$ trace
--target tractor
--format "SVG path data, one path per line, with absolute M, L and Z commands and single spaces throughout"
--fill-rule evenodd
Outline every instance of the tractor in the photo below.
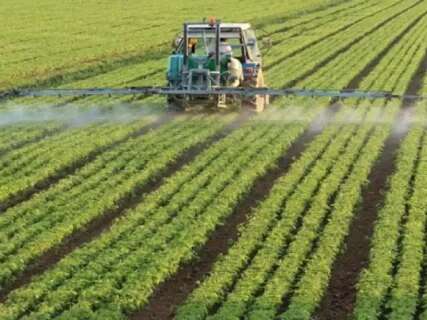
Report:
M 262 58 L 255 32 L 249 23 L 222 23 L 211 18 L 208 22 L 196 23 L 184 23 L 183 33 L 173 41 L 173 51 L 168 61 L 167 84 L 169 88 L 185 92 L 192 92 L 192 94 L 185 94 L 168 95 L 167 100 L 169 109 L 176 110 L 186 110 L 194 107 L 213 108 L 246 108 L 261 113 L 269 103 L 269 95 L 258 95 L 246 97 L 241 95 L 226 94 L 198 95 L 197 91 L 203 92 L 210 91 L 216 88 L 261 88 L 265 87 L 262 65 Z

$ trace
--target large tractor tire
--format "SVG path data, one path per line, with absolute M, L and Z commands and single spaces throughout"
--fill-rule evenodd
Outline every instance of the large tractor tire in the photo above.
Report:
M 185 105 L 184 100 L 174 96 L 168 96 L 167 99 L 167 110 L 171 112 L 181 112 L 185 111 Z

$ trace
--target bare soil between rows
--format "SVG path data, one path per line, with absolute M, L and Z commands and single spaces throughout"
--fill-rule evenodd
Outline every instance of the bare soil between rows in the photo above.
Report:
M 318 118 L 319 123 L 315 121 L 310 128 L 292 143 L 285 155 L 278 160 L 277 166 L 270 170 L 263 176 L 256 180 L 250 191 L 236 207 L 233 213 L 225 220 L 223 224 L 214 231 L 205 245 L 197 251 L 198 255 L 196 260 L 183 264 L 177 273 L 157 287 L 149 302 L 144 309 L 131 315 L 128 319 L 137 320 L 166 320 L 173 319 L 178 306 L 184 302 L 189 295 L 197 286 L 209 273 L 218 257 L 223 254 L 226 254 L 232 243 L 238 239 L 239 231 L 239 226 L 243 224 L 247 221 L 252 210 L 263 200 L 267 197 L 276 180 L 285 173 L 293 162 L 300 156 L 307 146 L 323 129 L 326 124 L 322 117 Z M 329 113 L 337 111 L 337 107 L 333 107 L 327 111 Z M 330 115 L 325 115 L 325 118 L 330 118 Z
M 63 240 L 61 244 L 49 250 L 26 268 L 20 275 L 2 290 L 0 292 L 0 303 L 5 301 L 10 292 L 26 285 L 36 276 L 45 272 L 51 268 L 63 258 L 74 250 L 91 241 L 110 228 L 114 221 L 128 210 L 134 208 L 141 200 L 143 196 L 158 189 L 165 179 L 171 176 L 185 165 L 189 163 L 204 150 L 212 144 L 220 140 L 247 120 L 248 114 L 243 114 L 223 130 L 205 142 L 195 146 L 186 151 L 175 161 L 166 167 L 164 171 L 147 184 L 140 187 L 126 197 L 120 200 L 115 209 L 104 213 L 102 216 L 93 220 L 87 225 Z M 170 114 L 146 128 L 144 128 L 144 132 L 159 126 L 175 116 Z
M 381 155 L 372 170 L 368 179 L 369 184 L 362 194 L 362 200 L 352 224 L 342 253 L 335 262 L 328 289 L 315 315 L 315 319 L 322 320 L 345 320 L 350 318 L 355 306 L 357 290 L 356 286 L 363 268 L 367 266 L 369 261 L 370 241 L 374 231 L 375 222 L 380 208 L 384 202 L 387 189 L 388 178 L 392 175 L 395 169 L 395 161 L 401 141 L 407 134 L 410 128 L 410 117 L 414 112 L 414 100 L 403 100 L 401 109 L 391 134 L 386 141 Z M 404 95 L 415 95 L 419 93 L 427 70 L 427 51 L 411 79 Z M 363 74 L 368 74 L 381 59 L 375 59 L 375 63 L 369 63 L 360 76 L 354 78 L 349 87 L 358 85 Z M 426 14 L 422 14 L 419 18 L 408 26 L 404 31 L 409 31 Z M 398 42 L 393 41 L 389 49 Z M 402 33 L 396 38 L 401 39 Z M 378 58 L 383 57 L 384 51 Z
M 396 123 L 392 132 L 385 142 L 383 150 L 379 158 L 372 169 L 368 179 L 369 183 L 362 193 L 362 199 L 356 212 L 353 220 L 342 252 L 335 262 L 328 288 L 315 314 L 314 318 L 318 320 L 344 320 L 349 319 L 354 309 L 357 291 L 356 286 L 363 268 L 367 267 L 369 261 L 370 243 L 379 209 L 383 205 L 388 186 L 388 180 L 395 170 L 395 161 L 401 141 L 406 135 L 409 130 L 409 125 L 402 129 L 400 125 Z M 405 110 L 404 108 L 397 117 L 403 117 Z

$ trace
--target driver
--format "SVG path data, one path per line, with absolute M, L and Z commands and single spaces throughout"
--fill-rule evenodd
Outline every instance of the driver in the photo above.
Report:
M 198 40 L 195 38 L 190 38 L 188 42 L 189 52 L 191 54 L 195 54 L 197 45 L 198 44 Z
M 244 78 L 243 77 L 243 68 L 241 62 L 237 59 L 233 57 L 233 51 L 231 46 L 227 43 L 225 39 L 220 43 L 220 48 L 221 64 L 225 64 L 225 70 L 229 72 L 228 79 L 228 85 L 231 87 L 239 87 Z

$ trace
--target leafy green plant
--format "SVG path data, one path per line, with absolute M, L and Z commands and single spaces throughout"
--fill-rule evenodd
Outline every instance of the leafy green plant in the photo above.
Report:
M 209 138 L 224 126 L 227 121 L 219 121 L 215 116 L 207 119 L 200 119 L 184 121 L 175 121 L 171 124 L 142 136 L 130 139 L 117 147 L 101 155 L 73 175 L 61 181 L 50 189 L 28 201 L 5 212 L 0 218 L 0 270 L 0 283 L 4 284 L 13 279 L 13 276 L 24 270 L 29 263 L 60 242 L 67 236 L 84 226 L 95 218 L 115 208 L 121 200 L 132 194 L 137 187 L 146 184 L 161 173 L 165 168 L 187 149 Z

